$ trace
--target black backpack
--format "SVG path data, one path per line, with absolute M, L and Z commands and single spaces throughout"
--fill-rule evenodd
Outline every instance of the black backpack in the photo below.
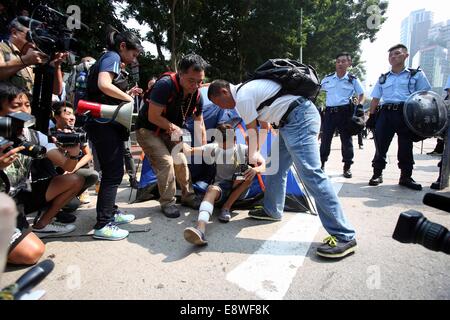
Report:
M 239 86 L 238 90 L 247 83 L 253 80 L 260 79 L 265 79 L 272 80 L 278 83 L 282 86 L 281 90 L 271 98 L 261 103 L 257 110 L 260 110 L 266 106 L 270 105 L 281 96 L 289 94 L 304 97 L 314 102 L 318 95 L 321 87 L 319 78 L 316 71 L 312 66 L 303 64 L 295 60 L 287 59 L 269 59 L 255 70 L 241 86 Z

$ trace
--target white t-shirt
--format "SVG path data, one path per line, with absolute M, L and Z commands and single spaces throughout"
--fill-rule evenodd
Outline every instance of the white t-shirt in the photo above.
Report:
M 262 121 L 278 125 L 280 120 L 287 110 L 291 102 L 292 102 L 299 98 L 298 96 L 288 95 L 284 95 L 277 99 L 270 105 L 257 112 L 257 109 L 261 103 L 272 97 L 281 89 L 281 85 L 273 81 L 264 79 L 257 79 L 249 82 L 240 88 L 236 94 L 239 85 L 235 86 L 230 84 L 231 93 L 236 103 L 236 110 L 247 125 L 256 119 Z
M 39 145 L 45 147 L 47 151 L 47 153 L 52 150 L 57 149 L 57 146 L 53 143 L 49 143 L 48 141 L 48 137 L 39 131 L 35 131 L 38 133 L 39 143 Z M 24 128 L 23 131 L 23 133 L 27 141 L 31 141 L 31 134 L 28 128 Z
M 238 168 L 239 164 L 246 164 L 246 160 L 248 157 L 248 146 L 241 144 L 235 144 L 232 148 L 224 149 L 220 148 L 217 143 L 211 143 L 203 146 L 201 148 L 203 152 L 203 156 L 206 164 L 216 164 L 216 171 L 215 182 L 226 181 L 231 181 L 234 174 Z

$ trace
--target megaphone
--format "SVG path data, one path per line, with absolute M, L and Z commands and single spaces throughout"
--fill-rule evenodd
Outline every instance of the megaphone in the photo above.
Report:
M 131 130 L 132 120 L 132 114 L 133 110 L 134 102 L 123 103 L 119 105 L 107 105 L 95 102 L 91 102 L 83 100 L 79 100 L 76 111 L 77 115 L 83 115 L 87 113 L 94 118 L 99 118 L 110 119 L 111 121 L 115 121 L 126 127 L 129 130 Z

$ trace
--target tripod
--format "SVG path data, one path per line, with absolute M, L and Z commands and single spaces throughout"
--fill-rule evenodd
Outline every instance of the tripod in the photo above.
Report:
M 38 66 L 34 69 L 35 77 L 33 90 L 32 109 L 32 113 L 36 120 L 35 126 L 36 130 L 40 131 L 45 134 L 49 133 L 48 132 L 49 120 L 51 116 L 52 94 L 53 90 L 54 74 L 55 69 L 48 64 Z

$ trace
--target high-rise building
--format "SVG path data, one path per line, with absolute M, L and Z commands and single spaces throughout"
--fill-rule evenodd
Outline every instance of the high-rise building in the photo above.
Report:
M 410 58 L 407 62 L 408 67 L 412 67 L 412 57 L 414 57 L 419 50 L 427 45 L 428 37 L 429 30 L 433 23 L 433 13 L 424 9 L 411 12 L 409 16 L 402 20 L 401 27 L 401 32 L 400 39 L 401 43 L 408 47 L 410 54 Z
M 415 55 L 412 60 L 412 64 L 416 69 L 419 65 L 426 75 L 432 87 L 432 90 L 440 94 L 441 94 L 445 85 L 448 76 L 450 71 L 449 62 L 449 51 L 448 49 L 438 45 L 433 45 L 428 47 L 420 49 Z

